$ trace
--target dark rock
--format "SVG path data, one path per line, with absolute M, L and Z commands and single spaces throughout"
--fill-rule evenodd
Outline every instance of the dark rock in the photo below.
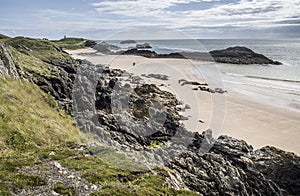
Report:
M 191 151 L 183 152 L 178 158 L 173 160 L 169 166 L 177 171 L 181 176 L 186 184 L 190 189 L 198 192 L 204 195 L 285 195 L 286 191 L 282 189 L 283 187 L 277 184 L 257 169 L 255 161 L 251 158 L 253 155 L 253 148 L 241 140 L 234 139 L 227 136 L 222 136 L 217 139 L 208 153 L 207 153 L 199 157 L 198 150 L 205 140 L 209 143 L 213 141 L 209 136 L 205 136 L 205 134 L 196 134 L 194 143 L 191 146 Z M 254 155 L 258 159 L 260 158 Z M 294 172 L 297 171 L 293 169 Z
M 130 49 L 126 51 L 121 52 L 120 54 L 127 55 L 134 55 L 143 56 L 149 58 L 153 58 L 157 57 L 157 53 L 153 51 L 147 50 L 139 50 L 135 48 L 134 49 Z
M 149 78 L 153 78 L 161 80 L 168 80 L 169 78 L 169 76 L 162 74 L 151 74 L 145 75 L 147 74 L 142 74 L 142 76 Z
M 298 195 L 300 192 L 300 157 L 292 153 L 287 152 L 278 149 L 274 147 L 267 146 L 260 149 L 256 150 L 251 158 L 254 163 L 255 168 L 263 174 L 267 178 L 271 180 L 287 192 L 287 195 Z
M 222 50 L 216 50 L 209 52 L 216 62 L 224 63 L 241 64 L 272 64 L 277 65 L 281 64 L 280 62 L 276 61 L 274 61 L 264 56 L 264 55 L 253 52 L 251 49 L 244 47 L 237 46 L 235 47 L 230 47 L 226 49 Z
M 97 42 L 92 40 L 88 40 L 86 41 L 85 41 L 84 45 L 87 47 L 92 47 L 93 48 L 97 43 Z
M 124 40 L 119 42 L 121 43 L 119 44 L 133 44 L 138 43 L 134 40 Z
M 58 100 L 62 110 L 63 108 L 68 114 L 72 114 L 72 93 L 76 72 L 76 67 L 80 65 L 80 61 L 72 60 L 61 61 L 53 59 L 52 61 L 44 61 L 51 65 L 49 68 L 52 74 L 48 76 L 46 75 L 42 75 L 36 74 L 24 76 L 28 79 L 37 85 L 43 90 L 51 95 L 57 100 Z
M 94 49 L 101 53 L 108 54 L 114 54 L 114 50 L 120 50 L 121 48 L 117 46 L 104 42 L 100 42 L 102 43 L 98 43 L 92 47 Z
M 136 47 L 138 49 L 148 49 L 152 48 L 150 44 L 149 43 L 146 43 L 142 44 L 137 44 Z

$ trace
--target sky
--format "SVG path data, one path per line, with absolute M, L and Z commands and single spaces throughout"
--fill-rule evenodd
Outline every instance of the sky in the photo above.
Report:
M 262 39 L 267 38 L 271 39 L 276 38 L 300 38 L 300 0 L 120 0 L 4 0 L 0 0 L 0 33 L 12 36 L 45 37 L 51 39 L 60 39 L 65 35 L 68 37 L 81 37 L 100 40 L 111 39 L 124 39 L 128 38 L 145 39 L 171 39 L 198 38 L 203 39 L 212 38 L 217 39 L 234 38 L 244 38 L 248 39 L 257 38 Z

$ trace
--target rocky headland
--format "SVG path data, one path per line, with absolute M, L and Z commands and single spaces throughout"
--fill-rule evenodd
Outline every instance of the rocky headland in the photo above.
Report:
M 130 74 L 123 70 L 113 69 L 100 65 L 95 65 L 87 61 L 74 60 L 53 42 L 19 37 L 0 40 L 0 73 L 2 77 L 10 77 L 14 79 L 1 79 L 1 106 L 0 110 L 1 134 L 1 157 L 0 166 L 1 170 L 0 191 L 1 195 L 26 195 L 34 194 L 49 195 L 54 194 L 85 195 L 194 195 L 297 195 L 300 190 L 300 156 L 268 146 L 257 150 L 242 140 L 235 139 L 225 135 L 213 138 L 210 130 L 200 133 L 190 132 L 182 126 L 177 108 L 182 105 L 173 94 L 159 89 L 156 85 L 147 83 L 140 77 Z M 20 126 L 11 134 L 8 128 L 13 119 L 5 108 L 20 105 L 25 97 L 40 97 L 38 101 L 24 103 L 31 112 L 31 115 L 23 114 L 27 118 L 32 118 L 25 122 L 42 120 L 43 124 L 26 128 Z M 73 134 L 73 138 L 67 133 L 71 130 L 80 133 L 72 124 L 71 114 L 81 132 L 89 134 L 94 139 L 83 139 Z M 181 80 L 180 85 L 193 85 L 198 88 L 217 91 L 204 84 Z M 44 140 L 34 135 L 45 126 Z M 22 126 L 22 113 L 16 117 Z M 51 118 L 46 115 L 45 111 L 52 111 Z M 167 79 L 163 76 L 151 75 L 147 76 Z M 51 126 L 58 124 L 60 131 L 56 132 L 57 127 Z M 17 92 L 8 89 L 19 88 Z M 33 116 L 35 109 L 40 111 Z M 148 52 L 150 56 L 156 53 Z M 60 133 L 67 134 L 60 137 Z
M 183 58 L 195 60 L 206 61 L 213 61 L 221 63 L 240 64 L 271 64 L 278 65 L 282 64 L 278 61 L 272 60 L 265 56 L 261 54 L 256 53 L 250 49 L 245 47 L 235 46 L 237 47 L 231 47 L 221 50 L 214 50 L 206 53 L 204 52 L 180 52 L 165 54 L 159 54 L 154 51 L 134 49 L 130 49 L 126 51 L 120 52 L 120 54 L 127 55 L 134 55 L 143 56 L 149 58 Z

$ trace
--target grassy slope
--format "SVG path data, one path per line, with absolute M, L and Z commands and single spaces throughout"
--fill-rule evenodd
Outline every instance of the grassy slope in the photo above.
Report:
M 73 141 L 80 142 L 79 131 L 73 124 L 71 117 L 63 114 L 63 112 L 58 112 L 55 107 L 56 106 L 56 102 L 51 96 L 44 93 L 36 86 L 28 82 L 21 82 L 10 79 L 0 78 L 0 143 L 1 151 L 18 149 L 19 150 L 26 150 L 30 147 L 46 147 L 55 144 L 59 144 L 68 141 Z
M 69 55 L 63 52 L 54 44 L 46 40 L 28 38 L 20 37 L 15 37 L 17 38 L 12 38 L 4 40 L 5 43 L 10 46 L 8 48 L 12 55 L 16 63 L 26 72 L 34 74 L 50 76 L 50 72 L 49 67 L 53 66 L 46 62 L 58 60 L 56 61 L 66 60 L 70 60 L 71 58 Z
M 69 49 L 76 49 L 85 48 L 85 42 L 88 40 L 81 38 L 65 38 L 60 40 L 54 41 L 51 42 L 58 46 L 62 48 Z
M 158 174 L 153 174 L 148 172 L 136 173 L 136 171 L 144 171 L 144 167 L 136 164 L 121 154 L 118 154 L 109 148 L 105 147 L 95 147 L 89 150 L 98 156 L 85 156 L 82 152 L 75 149 L 80 147 L 79 143 L 85 138 L 73 124 L 72 119 L 61 111 L 57 111 L 56 106 L 56 101 L 49 95 L 44 93 L 36 86 L 30 83 L 23 81 L 17 81 L 7 78 L 0 78 L 0 191 L 0 195 L 11 195 L 10 190 L 15 189 L 26 189 L 37 186 L 43 186 L 47 184 L 47 180 L 37 176 L 31 175 L 18 171 L 19 167 L 38 165 L 42 166 L 48 162 L 54 160 L 60 162 L 64 167 L 81 171 L 82 177 L 93 183 L 100 185 L 101 189 L 92 195 L 195 195 L 195 193 L 180 190 L 180 191 L 164 187 L 164 182 L 167 175 L 165 170 L 158 170 Z M 19 38 L 6 38 L 5 41 L 9 46 L 15 61 L 27 72 L 43 75 L 51 74 L 46 60 L 61 59 L 68 60 L 70 57 L 58 49 L 56 45 L 63 44 L 67 41 L 68 47 L 72 48 L 81 47 L 81 40 L 65 40 L 61 42 L 52 43 L 48 41 L 25 38 L 17 37 Z M 66 191 L 58 181 L 56 185 L 53 189 L 57 191 L 62 190 Z M 55 156 L 48 155 L 53 151 L 55 152 Z

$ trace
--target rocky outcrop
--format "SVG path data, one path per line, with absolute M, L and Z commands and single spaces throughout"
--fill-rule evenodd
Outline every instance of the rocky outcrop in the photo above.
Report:
M 287 195 L 296 195 L 300 193 L 300 157 L 292 153 L 286 152 L 282 150 L 278 149 L 274 147 L 267 146 L 260 149 L 256 150 L 251 158 L 254 163 L 256 169 L 269 179 L 276 183 L 276 184 L 287 192 Z
M 204 138 L 202 134 L 197 134 L 190 150 L 183 153 L 177 158 L 173 160 L 169 166 L 181 174 L 182 179 L 190 189 L 198 192 L 204 195 L 297 195 L 299 192 L 299 178 L 300 172 L 299 167 L 300 165 L 299 158 L 293 154 L 284 152 L 272 147 L 267 147 L 256 151 L 243 140 L 239 140 L 226 136 L 221 136 L 215 141 L 213 146 L 210 151 L 202 156 L 199 156 L 198 148 Z
M 149 43 L 146 43 L 142 44 L 137 44 L 136 47 L 138 49 L 148 49 L 152 48 L 150 44 Z
M 44 91 L 52 95 L 58 102 L 60 108 L 64 110 L 70 115 L 72 111 L 72 93 L 74 81 L 76 73 L 76 67 L 80 65 L 80 61 L 72 60 L 65 61 L 65 60 L 60 61 L 55 60 L 46 62 L 51 66 L 48 67 L 51 73 L 50 75 L 46 75 L 32 74 L 25 77 L 32 82 L 37 85 Z
M 151 144 L 152 141 L 165 142 L 173 136 L 179 124 L 178 122 L 180 117 L 174 107 L 179 103 L 173 94 L 161 90 L 153 84 L 143 84 L 142 82 L 136 81 L 136 78 L 132 76 L 127 77 L 122 70 L 111 70 L 107 69 L 102 73 L 102 77 L 98 82 L 96 89 L 96 100 L 95 105 L 100 114 L 98 118 L 102 127 L 107 127 L 109 132 L 113 133 L 115 137 L 118 136 L 118 140 L 128 144 L 133 143 L 143 146 L 147 146 Z M 128 83 L 121 84 L 123 80 L 128 80 Z M 136 83 L 135 87 L 131 82 Z
M 96 41 L 90 40 L 86 40 L 84 44 L 84 46 L 88 47 L 92 47 L 90 48 L 94 47 L 97 43 Z
M 230 47 L 226 49 L 222 50 L 216 50 L 209 52 L 216 62 L 224 63 L 239 64 L 272 64 L 277 65 L 281 64 L 280 62 L 276 61 L 274 61 L 264 56 L 264 55 L 253 52 L 251 49 L 244 47 L 237 46 L 235 47 Z
M 114 54 L 114 51 L 122 49 L 120 47 L 110 44 L 109 44 L 105 42 L 102 42 L 100 43 L 95 44 L 92 48 L 96 50 L 101 53 L 106 54 Z
M 0 76 L 5 77 L 9 76 L 16 79 L 20 79 L 19 71 L 21 71 L 15 63 L 11 54 L 6 48 L 5 44 L 4 43 L 0 41 Z

